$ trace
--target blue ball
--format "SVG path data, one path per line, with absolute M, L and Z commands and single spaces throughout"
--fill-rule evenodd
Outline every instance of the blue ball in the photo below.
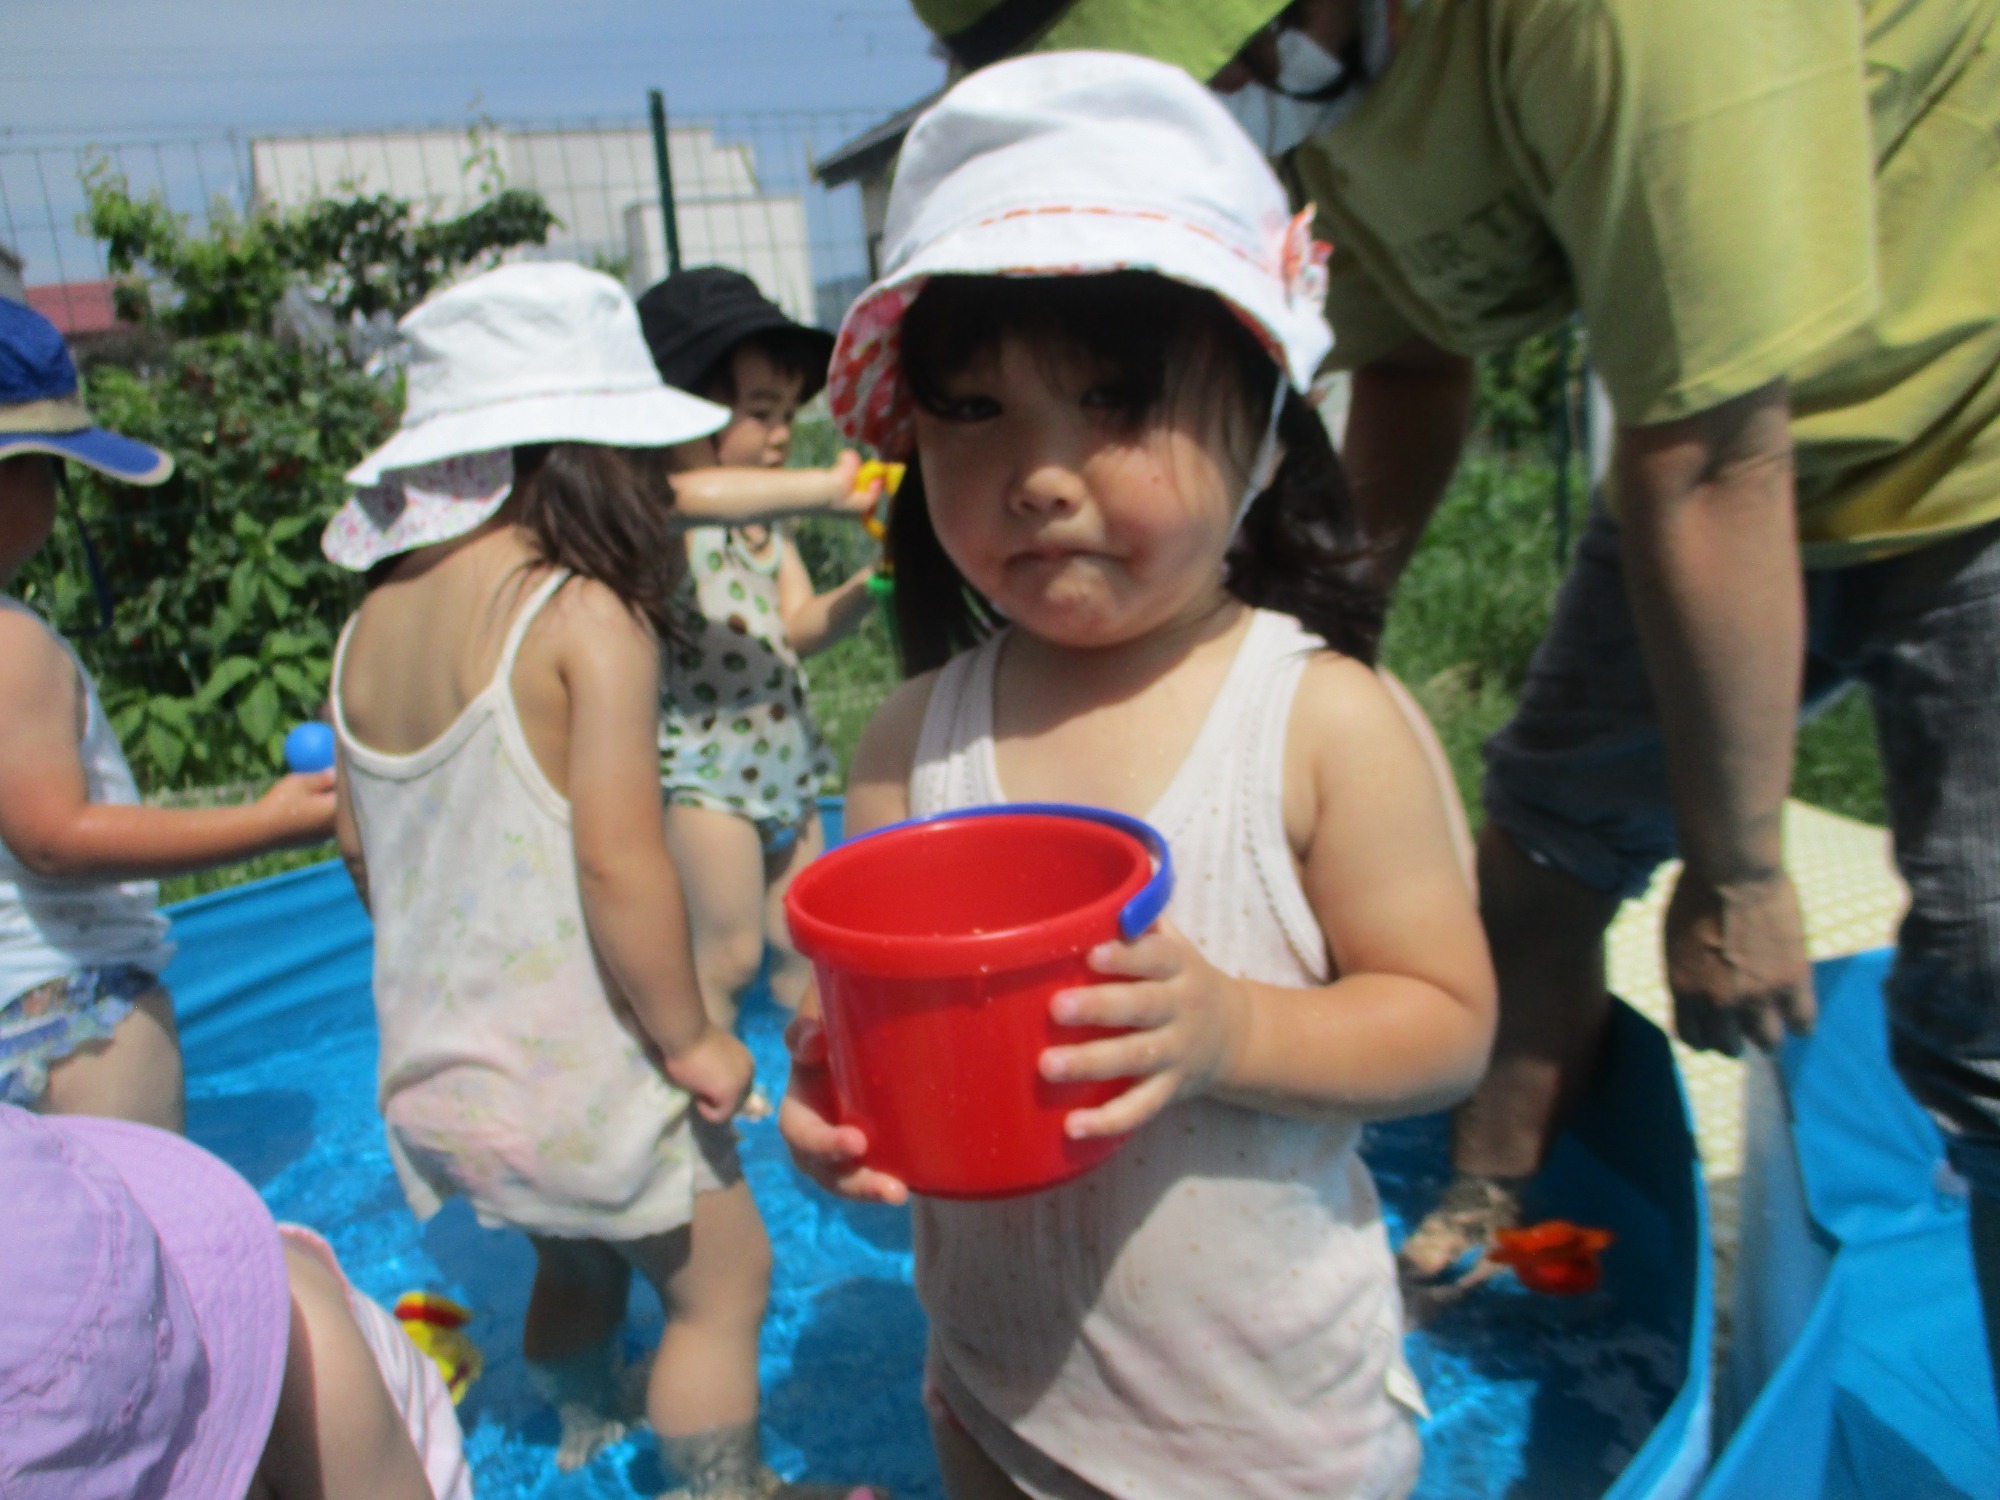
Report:
M 287 735 L 284 742 L 284 758 L 290 770 L 297 773 L 317 772 L 331 769 L 335 763 L 335 737 L 331 728 L 322 722 L 312 721 L 297 725 Z

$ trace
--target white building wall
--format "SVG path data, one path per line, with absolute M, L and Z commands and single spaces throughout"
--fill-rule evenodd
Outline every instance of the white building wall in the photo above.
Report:
M 623 262 L 635 296 L 665 273 L 652 136 L 645 126 L 502 133 L 487 141 L 508 185 L 536 190 L 560 221 L 542 254 L 604 264 Z M 802 199 L 761 194 L 753 150 L 745 143 L 718 143 L 706 126 L 670 128 L 669 147 L 684 265 L 722 263 L 747 272 L 794 317 L 814 320 L 813 274 Z M 251 146 L 253 202 L 282 208 L 297 207 L 319 196 L 384 193 L 410 199 L 428 217 L 452 217 L 476 203 L 493 166 L 461 131 L 438 130 L 377 135 L 348 135 L 257 140 Z

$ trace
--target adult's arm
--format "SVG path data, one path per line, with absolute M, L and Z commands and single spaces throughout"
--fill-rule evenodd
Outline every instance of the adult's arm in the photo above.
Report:
M 1791 774 L 1805 617 L 1795 526 L 1788 389 L 1779 381 L 1681 421 L 1620 429 L 1612 459 L 1629 593 L 1666 744 L 1669 784 L 1685 866 L 1665 922 L 1666 961 L 1679 1032 L 1692 1045 L 1736 1053 L 1744 1036 L 1774 1046 L 1786 1026 L 1810 1027 L 1814 1003 L 1797 898 L 1782 865 L 1781 819 Z
M 1386 584 L 1399 578 L 1456 470 L 1471 417 L 1476 384 L 1472 362 L 1415 337 L 1392 352 L 1355 370 L 1342 458 L 1361 521 L 1371 541 L 1380 549 L 1378 567 Z

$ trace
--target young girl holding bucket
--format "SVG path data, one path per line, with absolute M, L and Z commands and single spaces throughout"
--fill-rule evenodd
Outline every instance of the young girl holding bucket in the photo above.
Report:
M 891 521 L 900 634 L 914 678 L 877 714 L 856 757 L 847 807 L 854 831 L 967 805 L 1020 800 L 1093 804 L 1151 820 L 1172 848 L 1179 883 L 1163 924 L 1090 955 L 1105 983 L 1056 995 L 1053 1020 L 1130 1030 L 1040 1055 L 1045 1080 L 1133 1079 L 1111 1102 L 1066 1117 L 1071 1137 L 1130 1136 L 1105 1164 L 1054 1189 L 1008 1200 L 916 1202 L 916 1277 L 932 1328 L 927 1387 L 940 1459 L 953 1500 L 1024 1495 L 1061 1500 L 1403 1495 L 1415 1481 L 1419 1395 L 1400 1355 L 1401 1313 L 1378 1202 L 1356 1150 L 1362 1121 L 1439 1109 L 1470 1091 L 1491 1042 L 1494 982 L 1437 783 L 1410 726 L 1369 664 L 1381 618 L 1334 455 L 1300 393 L 1327 349 L 1319 253 L 1251 144 L 1209 94 L 1173 68 L 1110 54 L 1051 54 L 988 68 L 960 84 L 910 132 L 890 206 L 887 272 L 847 317 L 830 380 L 832 410 L 850 436 L 916 459 Z M 825 1038 L 810 1001 L 791 1032 L 795 1071 L 781 1124 L 801 1168 L 838 1193 L 894 1203 L 907 1191 L 868 1165 L 865 1136 L 828 1118 Z
M 403 321 L 411 352 L 403 428 L 349 476 L 364 488 L 330 525 L 323 544 L 333 562 L 369 572 L 374 586 L 336 651 L 331 696 L 339 753 L 340 844 L 375 919 L 381 1103 L 397 1173 L 419 1217 L 463 1193 L 485 1223 L 523 1230 L 538 1258 L 522 1343 L 537 1384 L 563 1416 L 562 1467 L 574 1467 L 620 1430 L 615 1346 L 633 1268 L 653 1282 L 667 1311 L 667 1330 L 649 1380 L 646 1414 L 692 1500 L 847 1496 L 845 1488 L 780 1485 L 759 1458 L 757 1336 L 767 1291 L 770 1249 L 727 1128 L 752 1081 L 748 1049 L 706 1017 L 692 971 L 680 884 L 664 844 L 654 729 L 660 631 L 668 628 L 680 557 L 660 448 L 715 429 L 728 412 L 661 384 L 629 298 L 612 279 L 573 265 L 523 262 L 444 290 Z

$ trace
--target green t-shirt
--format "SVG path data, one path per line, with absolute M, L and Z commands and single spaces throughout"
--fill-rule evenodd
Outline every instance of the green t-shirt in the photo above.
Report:
M 1582 309 L 1595 361 L 1621 422 L 1643 426 L 1697 412 L 1787 375 L 1793 383 L 1802 539 L 1815 566 L 1880 554 L 2000 516 L 2000 0 L 1509 0 L 1427 0 L 1411 12 L 1394 63 L 1352 116 L 1296 153 L 1294 164 L 1336 249 L 1329 306 L 1341 364 L 1363 364 L 1416 333 L 1467 355 L 1497 349 Z

